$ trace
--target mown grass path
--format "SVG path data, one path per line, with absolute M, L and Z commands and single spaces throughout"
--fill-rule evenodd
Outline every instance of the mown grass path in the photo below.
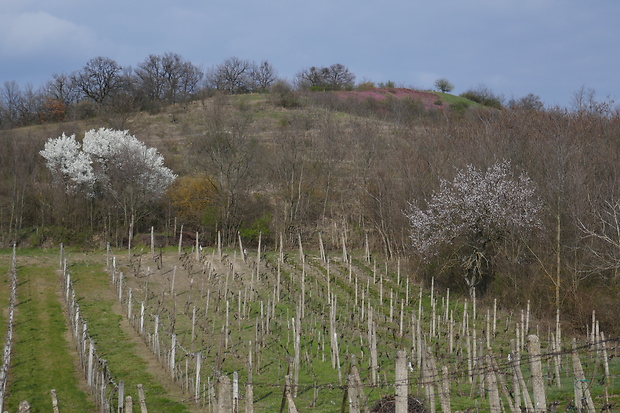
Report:
M 23 260 L 18 259 L 18 302 L 16 316 L 14 346 L 5 405 L 8 411 L 17 411 L 19 403 L 24 399 L 29 402 L 33 411 L 52 411 L 51 389 L 56 389 L 60 411 L 94 412 L 94 406 L 80 386 L 79 376 L 75 369 L 75 359 L 71 356 L 72 349 L 67 330 L 63 308 L 59 299 L 59 286 L 58 275 L 47 259 L 42 260 L 27 258 L 27 264 L 19 265 Z

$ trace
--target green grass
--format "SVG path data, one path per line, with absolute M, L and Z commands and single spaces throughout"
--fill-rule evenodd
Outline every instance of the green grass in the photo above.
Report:
M 67 330 L 63 313 L 57 294 L 58 279 L 53 267 L 28 266 L 18 268 L 18 304 L 16 314 L 14 346 L 11 367 L 9 375 L 8 395 L 5 406 L 11 411 L 17 411 L 19 403 L 26 399 L 30 404 L 33 412 L 40 411 L 50 411 L 52 406 L 50 390 L 56 389 L 60 411 L 94 411 L 94 405 L 89 402 L 85 393 L 80 389 L 65 334 Z
M 450 94 L 441 92 L 431 92 L 438 96 L 441 101 L 447 103 L 451 105 L 454 104 L 466 104 L 473 108 L 481 107 L 483 106 L 478 103 L 470 100 L 466 98 L 455 95 Z
M 80 303 L 80 309 L 88 325 L 90 334 L 95 343 L 96 352 L 106 360 L 115 382 L 124 381 L 126 396 L 132 396 L 133 400 L 138 400 L 137 385 L 141 384 L 144 386 L 146 401 L 149 412 L 189 412 L 185 405 L 168 397 L 164 388 L 160 385 L 155 377 L 147 371 L 147 364 L 140 356 L 135 344 L 129 340 L 126 334 L 120 326 L 121 316 L 115 313 L 114 309 L 115 297 L 110 291 L 109 278 L 107 274 L 101 270 L 102 263 L 80 263 L 70 265 L 69 270 L 75 284 L 76 294 Z M 105 255 L 102 262 L 105 265 Z

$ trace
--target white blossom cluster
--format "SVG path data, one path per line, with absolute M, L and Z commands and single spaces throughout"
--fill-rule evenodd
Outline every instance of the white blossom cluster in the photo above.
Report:
M 47 167 L 50 169 L 55 178 L 60 180 L 65 183 L 69 192 L 78 189 L 82 189 L 90 194 L 94 185 L 96 180 L 93 169 L 91 157 L 80 149 L 80 143 L 76 141 L 75 135 L 67 136 L 63 133 L 61 136 L 55 139 L 50 138 L 46 143 L 43 150 L 39 152 L 46 160 Z
M 48 140 L 40 154 L 46 159 L 48 167 L 56 177 L 61 179 L 67 186 L 67 190 L 81 189 L 92 196 L 95 185 L 110 191 L 119 191 L 125 186 L 138 186 L 145 195 L 159 197 L 177 177 L 169 168 L 164 166 L 163 156 L 159 154 L 155 148 L 147 148 L 145 144 L 125 131 L 102 128 L 86 132 L 81 150 L 80 143 L 76 141 L 75 135 L 67 136 L 63 133 L 60 137 Z
M 524 173 L 517 177 L 512 174 L 509 161 L 503 161 L 494 165 L 483 172 L 470 165 L 464 170 L 459 170 L 452 181 L 441 180 L 439 191 L 433 193 L 424 210 L 413 204 L 409 204 L 410 210 L 406 213 L 411 225 L 410 237 L 414 248 L 424 256 L 430 256 L 437 252 L 439 246 L 452 244 L 458 238 L 463 236 L 483 244 L 489 240 L 502 236 L 505 232 L 523 229 L 538 228 L 542 225 L 538 216 L 542 205 L 536 194 L 535 184 Z

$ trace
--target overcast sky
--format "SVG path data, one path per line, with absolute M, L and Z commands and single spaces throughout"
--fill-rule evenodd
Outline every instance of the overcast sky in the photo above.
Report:
M 291 79 L 303 68 L 343 63 L 357 76 L 357 81 L 370 80 L 376 83 L 391 80 L 398 85 L 430 90 L 437 78 L 446 78 L 454 84 L 456 94 L 483 85 L 508 99 L 535 93 L 548 105 L 570 106 L 573 93 L 582 87 L 596 90 L 598 98 L 620 101 L 620 0 L 384 0 L 169 0 L 0 0 L 0 82 L 15 81 L 21 86 L 40 86 L 56 73 L 70 73 L 83 67 L 89 59 L 100 56 L 112 58 L 122 66 L 135 66 L 151 54 L 177 53 L 205 70 L 232 56 L 257 61 L 268 60 L 283 78 Z

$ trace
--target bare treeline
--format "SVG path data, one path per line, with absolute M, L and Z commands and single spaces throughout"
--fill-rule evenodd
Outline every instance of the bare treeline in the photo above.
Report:
M 168 104 L 185 103 L 217 90 L 232 93 L 265 92 L 277 81 L 277 71 L 268 61 L 256 62 L 232 57 L 206 71 L 175 53 L 166 53 L 162 55 L 150 55 L 134 68 L 120 66 L 115 60 L 105 57 L 97 57 L 90 60 L 81 69 L 69 74 L 54 74 L 48 82 L 36 89 L 30 85 L 23 88 L 14 81 L 4 81 L 0 87 L 0 129 L 54 122 L 85 119 L 104 114 L 118 116 L 142 110 L 155 111 Z

